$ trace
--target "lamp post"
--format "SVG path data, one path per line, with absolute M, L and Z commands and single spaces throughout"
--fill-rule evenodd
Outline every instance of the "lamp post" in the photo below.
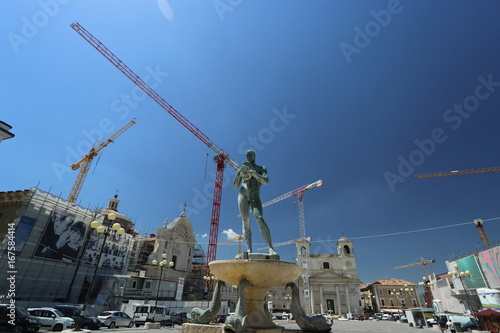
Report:
M 163 253 L 162 256 L 163 260 L 159 262 L 156 259 L 152 261 L 152 264 L 155 265 L 159 265 L 160 267 L 160 274 L 158 284 L 156 297 L 155 304 L 155 309 L 156 309 L 159 296 L 159 293 L 162 279 L 163 265 L 164 267 L 167 263 L 166 258 L 167 257 L 166 253 Z M 174 262 L 170 262 L 168 263 L 169 267 L 173 267 L 174 266 Z
M 415 290 L 412 288 L 410 288 L 405 284 L 403 288 L 399 288 L 398 290 L 394 289 L 393 288 L 393 292 L 395 292 L 397 298 L 400 304 L 400 308 L 403 315 L 404 313 L 404 307 L 407 307 L 407 301 L 411 302 L 411 296 L 410 292 L 412 292 Z M 401 295 L 401 298 L 397 297 Z M 410 295 L 410 297 L 407 296 Z
M 93 273 L 89 287 L 87 291 L 82 309 L 80 315 L 80 317 L 73 331 L 81 331 L 81 325 L 83 320 L 83 316 L 85 312 L 90 294 L 93 286 L 99 264 L 108 236 L 112 233 L 116 235 L 122 235 L 125 233 L 125 229 L 118 223 L 113 224 L 111 230 L 110 230 L 102 225 L 97 221 L 93 221 L 90 226 L 93 229 L 97 229 L 98 237 L 103 234 L 104 235 L 102 244 L 97 259 Z M 106 218 L 111 222 L 116 219 L 116 214 L 111 213 Z
M 469 296 L 468 290 L 466 284 L 465 282 L 464 284 L 464 279 L 472 277 L 470 271 L 466 270 L 467 271 L 461 271 L 460 272 L 459 265 L 455 263 L 454 265 L 455 271 L 448 272 L 448 274 L 451 278 L 458 279 L 459 279 L 461 283 L 465 293 L 467 306 L 469 311 L 470 312 L 474 312 Z M 467 312 L 467 309 L 465 309 L 465 312 Z
M 286 294 L 285 298 L 286 302 L 286 306 L 289 311 L 291 310 L 290 307 L 290 302 L 292 298 L 290 295 Z
M 434 285 L 434 283 L 428 280 L 428 278 L 424 276 L 422 279 L 424 280 L 420 282 L 419 281 L 419 286 L 422 286 L 424 290 L 424 301 L 428 308 L 429 307 L 432 305 L 432 293 L 430 287 Z

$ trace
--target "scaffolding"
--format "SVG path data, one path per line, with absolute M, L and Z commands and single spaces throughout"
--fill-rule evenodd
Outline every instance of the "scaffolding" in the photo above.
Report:
M 187 300 L 200 300 L 208 298 L 205 292 L 205 282 L 203 277 L 206 275 L 206 259 L 204 250 L 200 244 L 195 244 L 194 249 L 193 255 L 192 270 L 190 276 L 189 282 L 186 283 L 187 293 Z

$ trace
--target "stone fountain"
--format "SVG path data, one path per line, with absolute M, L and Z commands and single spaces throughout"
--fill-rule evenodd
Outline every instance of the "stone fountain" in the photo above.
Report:
M 244 305 L 246 318 L 244 328 L 246 332 L 281 332 L 282 328 L 277 326 L 271 319 L 265 310 L 266 300 L 266 296 L 270 288 L 282 285 L 295 280 L 301 274 L 302 270 L 301 266 L 294 263 L 275 260 L 257 259 L 238 259 L 234 260 L 226 260 L 214 261 L 209 264 L 211 272 L 220 279 L 237 286 L 244 279 L 250 283 L 251 287 L 244 289 L 244 300 L 239 299 L 239 302 L 244 301 Z
M 252 150 L 246 152 L 247 162 L 244 162 L 237 172 L 232 186 L 237 189 L 241 186 L 238 196 L 238 205 L 243 224 L 243 233 L 248 251 L 243 255 L 239 255 L 233 260 L 221 260 L 209 262 L 210 273 L 225 282 L 238 286 L 238 301 L 235 314 L 228 317 L 224 326 L 207 325 L 200 321 L 183 325 L 183 333 L 219 333 L 226 329 L 239 333 L 279 333 L 284 329 L 274 324 L 266 307 L 266 296 L 270 288 L 284 285 L 297 279 L 302 271 L 302 267 L 295 263 L 280 261 L 278 256 L 272 245 L 270 232 L 262 213 L 262 204 L 260 200 L 260 185 L 268 183 L 267 167 L 256 165 L 255 161 L 256 155 Z M 250 210 L 259 225 L 262 236 L 268 247 L 269 254 L 252 253 L 252 236 L 250 228 Z M 208 311 L 213 317 L 218 309 L 209 307 Z M 214 299 L 218 298 L 214 294 Z

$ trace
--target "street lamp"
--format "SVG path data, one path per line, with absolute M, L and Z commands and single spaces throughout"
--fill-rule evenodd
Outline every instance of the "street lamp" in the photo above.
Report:
M 466 284 L 465 282 L 464 284 L 464 279 L 469 278 L 471 278 L 471 274 L 469 270 L 464 271 L 460 271 L 459 266 L 459 265 L 455 263 L 454 265 L 455 271 L 451 271 L 447 273 L 451 278 L 458 279 L 459 279 L 461 283 L 465 293 L 467 305 L 469 311 L 474 312 L 469 296 L 468 290 Z
M 286 302 L 287 309 L 290 310 L 290 302 L 292 298 L 289 294 L 286 294 L 285 298 Z
M 432 293 L 430 287 L 434 285 L 434 283 L 429 281 L 427 277 L 423 276 L 425 277 L 422 277 L 423 281 L 421 282 L 419 282 L 419 286 L 422 286 L 424 290 L 424 301 L 427 305 L 428 307 L 431 303 L 432 305 L 432 298 L 433 300 Z
M 84 304 L 81 311 L 80 316 L 74 331 L 81 331 L 81 325 L 83 320 L 83 316 L 85 312 L 90 294 L 91 293 L 97 271 L 107 238 L 113 233 L 113 235 L 122 235 L 125 233 L 125 229 L 118 223 L 113 224 L 111 230 L 110 230 L 102 225 L 97 221 L 93 221 L 90 226 L 93 229 L 97 229 L 98 237 L 103 234 L 104 235 L 103 240 L 97 260 L 93 273 L 90 284 L 85 297 Z M 111 213 L 107 215 L 107 219 L 111 222 L 116 219 L 116 214 Z
M 156 297 L 155 304 L 155 309 L 156 309 L 159 296 L 160 287 L 162 279 L 163 265 L 164 267 L 167 263 L 166 258 L 167 257 L 166 253 L 163 253 L 162 256 L 163 260 L 159 262 L 156 259 L 152 261 L 152 264 L 155 265 L 159 265 L 160 267 L 160 273 L 159 280 L 158 284 Z M 169 267 L 173 267 L 175 263 L 171 262 L 170 262 L 168 263 Z

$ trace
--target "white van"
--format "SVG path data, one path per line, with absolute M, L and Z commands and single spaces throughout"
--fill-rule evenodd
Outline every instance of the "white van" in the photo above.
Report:
M 159 322 L 165 325 L 169 325 L 174 326 L 170 316 L 170 309 L 164 306 L 157 306 L 145 304 L 143 305 L 138 305 L 135 310 L 133 317 L 137 328 L 138 326 L 143 325 L 147 322 Z

